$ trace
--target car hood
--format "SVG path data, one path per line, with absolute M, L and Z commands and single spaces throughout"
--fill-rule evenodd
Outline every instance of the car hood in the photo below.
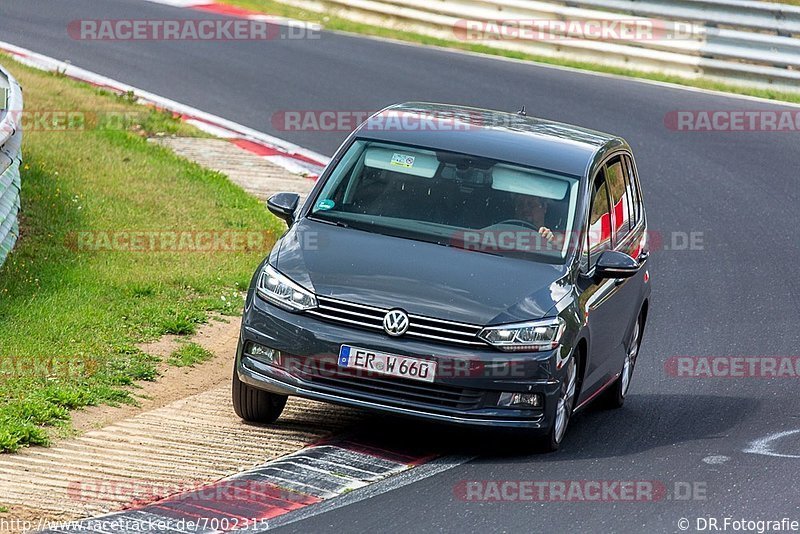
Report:
M 542 318 L 566 293 L 566 267 L 492 255 L 429 243 L 346 228 L 301 218 L 280 240 L 276 254 L 272 255 L 273 265 L 284 274 L 320 295 L 383 308 L 401 308 L 411 313 L 454 321 L 482 325 L 507 323 Z

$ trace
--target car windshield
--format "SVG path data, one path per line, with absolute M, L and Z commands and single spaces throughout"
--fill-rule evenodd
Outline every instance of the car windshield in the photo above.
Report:
M 310 218 L 368 231 L 462 248 L 480 252 L 562 264 L 568 250 L 576 206 L 579 178 L 468 155 L 358 139 L 348 149 L 315 199 Z

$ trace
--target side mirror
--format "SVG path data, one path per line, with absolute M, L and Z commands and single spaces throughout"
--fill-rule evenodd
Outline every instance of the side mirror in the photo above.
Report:
M 628 254 L 613 250 L 609 250 L 602 253 L 598 259 L 595 268 L 595 276 L 602 279 L 615 278 L 627 278 L 636 274 L 640 268 L 640 264 Z
M 297 193 L 293 193 L 281 192 L 270 197 L 267 202 L 267 207 L 271 213 L 282 219 L 290 226 L 291 226 L 294 221 L 294 214 L 298 205 L 300 197 Z

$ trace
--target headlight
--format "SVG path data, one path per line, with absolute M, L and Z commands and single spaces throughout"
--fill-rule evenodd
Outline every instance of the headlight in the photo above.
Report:
M 542 351 L 554 349 L 559 346 L 561 337 L 566 327 L 566 322 L 560 317 L 556 317 L 529 322 L 488 327 L 479 332 L 479 337 L 495 347 L 505 351 Z
M 307 290 L 287 277 L 280 273 L 268 264 L 263 270 L 259 278 L 257 289 L 258 294 L 267 301 L 289 311 L 301 311 L 313 308 L 317 306 L 317 301 L 313 293 Z

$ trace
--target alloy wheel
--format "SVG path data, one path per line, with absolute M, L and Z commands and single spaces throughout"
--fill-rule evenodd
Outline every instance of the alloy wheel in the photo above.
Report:
M 622 385 L 621 392 L 623 397 L 627 394 L 638 354 L 640 342 L 640 336 L 641 332 L 640 319 L 637 319 L 634 329 L 631 345 L 626 355 L 622 372 Z
M 554 437 L 556 442 L 560 443 L 565 433 L 572 410 L 576 387 L 576 367 L 574 358 L 570 358 L 568 365 L 566 375 L 562 387 L 562 392 L 557 404 Z

